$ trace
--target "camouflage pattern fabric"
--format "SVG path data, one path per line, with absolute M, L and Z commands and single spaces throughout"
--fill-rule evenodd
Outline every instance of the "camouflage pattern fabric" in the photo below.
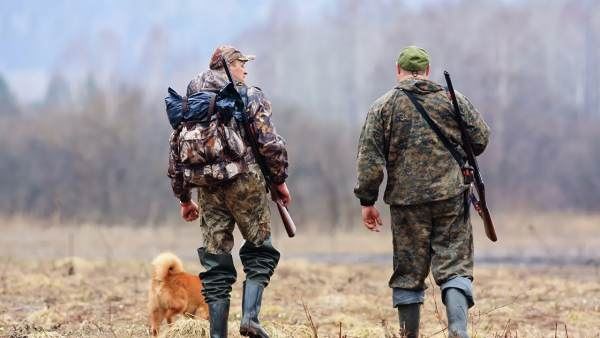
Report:
M 391 207 L 391 222 L 394 252 L 393 259 L 394 270 L 389 282 L 390 287 L 411 290 L 425 290 L 424 282 L 429 272 L 429 266 L 431 265 L 432 274 L 438 286 L 452 278 L 459 276 L 473 280 L 473 243 L 472 228 L 469 218 L 465 218 L 464 195 L 461 194 L 447 200 L 437 201 L 414 205 Z
M 190 189 L 184 186 L 184 180 L 183 176 L 184 172 L 184 167 L 180 160 L 179 143 L 178 144 L 179 135 L 182 126 L 181 126 L 172 132 L 169 139 L 169 163 L 167 175 L 171 180 L 171 187 L 174 194 L 181 202 L 189 202 L 191 199 L 191 193 Z
M 239 60 L 245 62 L 250 61 L 255 59 L 255 55 L 245 55 L 234 47 L 230 45 L 223 45 L 216 48 L 211 57 L 209 64 L 209 69 L 215 70 L 223 67 L 222 62 L 222 58 L 226 58 L 225 59 L 227 63 L 231 63 L 236 60 Z
M 278 184 L 285 182 L 287 175 L 288 161 L 285 140 L 278 134 L 271 120 L 271 105 L 261 90 L 257 87 L 247 87 L 248 98 L 247 113 L 257 134 L 259 152 L 264 156 L 267 167 L 271 175 L 273 183 Z M 179 138 L 181 127 L 171 133 L 170 142 L 170 149 L 168 175 L 171 179 L 171 184 L 174 195 L 184 203 L 190 200 L 190 189 L 195 186 L 204 185 L 205 178 L 210 176 L 203 172 L 195 172 L 191 169 L 187 169 L 181 164 Z M 201 90 L 219 90 L 229 82 L 223 70 L 209 70 L 200 74 L 188 84 L 187 93 L 188 97 Z M 234 163 L 229 167 L 219 167 L 215 169 L 215 176 L 233 176 L 248 170 L 238 163 Z M 244 162 L 248 164 L 254 163 L 255 159 L 248 144 Z M 226 128 L 237 128 L 236 122 L 232 119 Z M 242 82 L 237 86 L 245 86 Z M 241 134 L 245 137 L 242 129 Z
M 199 194 L 198 198 L 199 206 L 202 211 L 201 222 L 201 227 L 203 234 L 203 247 L 199 249 L 201 263 L 206 270 L 200 274 L 202 278 L 203 287 L 203 293 L 208 302 L 229 299 L 229 295 L 237 274 L 230 254 L 234 244 L 233 232 L 236 223 L 245 241 L 240 250 L 240 256 L 246 276 L 246 280 L 251 280 L 262 285 L 267 286 L 280 258 L 280 254 L 271 242 L 270 211 L 268 204 L 268 197 L 265 190 L 265 180 L 257 165 L 249 165 L 249 171 L 239 175 L 231 181 L 217 186 L 198 188 Z
M 383 200 L 389 205 L 411 205 L 452 198 L 468 188 L 463 182 L 463 178 L 458 164 L 414 106 L 403 90 L 413 92 L 433 120 L 453 143 L 462 144 L 458 123 L 452 117 L 453 112 L 451 102 L 442 86 L 432 81 L 418 78 L 412 78 L 400 82 L 397 86 L 375 101 L 368 113 L 360 136 L 357 161 L 358 181 L 354 191 L 362 205 L 371 205 L 377 200 L 379 187 L 383 179 L 383 170 L 385 166 L 388 176 L 388 180 Z M 479 113 L 465 96 L 457 92 L 457 98 L 470 135 L 474 143 L 473 148 L 476 154 L 481 154 L 487 145 L 489 137 L 489 128 Z
M 199 206 L 202 210 L 201 224 L 206 252 L 214 254 L 223 254 L 230 253 L 234 244 L 233 232 L 236 223 L 245 240 L 258 247 L 270 237 L 270 210 L 268 204 L 268 197 L 265 190 L 265 180 L 256 164 L 250 166 L 249 172 L 239 175 L 231 181 L 221 185 L 212 187 L 199 187 Z
M 218 90 L 224 87 L 229 83 L 228 79 L 224 70 L 208 70 L 203 72 L 198 75 L 188 84 L 187 91 L 187 95 L 188 97 L 202 90 Z
M 247 92 L 248 94 L 248 102 L 247 113 L 253 122 L 253 126 L 256 132 L 259 149 L 259 151 L 265 160 L 272 182 L 276 184 L 284 183 L 287 177 L 288 159 L 285 140 L 276 132 L 275 127 L 271 121 L 271 104 L 266 98 L 263 92 L 257 87 L 249 87 Z
M 183 180 L 184 184 L 193 187 L 213 185 L 227 181 L 248 170 L 248 164 L 253 163 L 254 158 L 245 144 L 240 134 L 240 129 L 236 126 L 234 121 L 230 121 L 229 125 L 224 125 L 215 120 L 207 124 L 195 123 L 184 123 L 178 138 L 180 160 L 184 166 Z

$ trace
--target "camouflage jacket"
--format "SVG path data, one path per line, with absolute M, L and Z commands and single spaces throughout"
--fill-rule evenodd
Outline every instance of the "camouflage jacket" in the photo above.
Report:
M 271 121 L 271 105 L 261 90 L 257 87 L 247 87 L 248 98 L 247 113 L 251 120 L 256 131 L 259 150 L 265 161 L 273 183 L 278 184 L 285 182 L 287 176 L 288 160 L 285 140 L 276 132 L 275 127 Z M 178 130 L 173 130 L 170 139 L 170 149 L 168 175 L 171 179 L 171 185 L 175 196 L 183 202 L 189 201 L 191 197 L 190 188 L 186 186 L 183 177 L 183 169 L 179 160 Z M 204 89 L 222 89 L 228 82 L 224 71 L 207 70 L 199 75 L 189 83 L 187 90 L 187 97 Z M 237 86 L 245 86 L 241 82 Z
M 451 198 L 463 192 L 468 186 L 464 184 L 462 174 L 458 164 L 414 106 L 403 90 L 412 92 L 419 100 L 432 119 L 453 144 L 462 144 L 461 137 L 457 122 L 452 118 L 453 110 L 451 102 L 445 89 L 438 84 L 429 80 L 411 78 L 400 82 L 397 86 L 376 100 L 368 112 L 359 141 L 357 161 L 357 183 L 354 192 L 363 205 L 371 205 L 377 200 L 379 187 L 383 179 L 383 167 L 385 166 L 388 178 L 384 198 L 385 203 L 392 205 L 410 205 Z M 488 143 L 490 130 L 481 116 L 465 96 L 457 92 L 457 98 L 470 135 L 473 141 L 474 152 L 478 155 L 483 152 Z

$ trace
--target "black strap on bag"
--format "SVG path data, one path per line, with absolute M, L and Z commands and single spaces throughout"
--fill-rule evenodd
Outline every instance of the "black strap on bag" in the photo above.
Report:
M 459 165 L 461 172 L 464 176 L 464 169 L 466 164 L 465 160 L 456 147 L 447 137 L 442 131 L 439 127 L 431 118 L 427 112 L 421 104 L 414 95 L 414 94 L 406 90 L 402 90 L 410 100 L 430 127 L 435 133 Z M 465 221 L 468 217 L 469 206 L 469 190 L 466 190 L 464 195 L 465 215 Z

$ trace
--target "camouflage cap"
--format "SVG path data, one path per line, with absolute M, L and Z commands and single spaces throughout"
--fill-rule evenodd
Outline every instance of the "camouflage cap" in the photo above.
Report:
M 425 49 L 415 46 L 408 46 L 401 51 L 397 60 L 397 64 L 403 69 L 409 71 L 423 71 L 428 67 L 430 58 L 428 53 Z
M 222 67 L 221 61 L 221 57 L 224 57 L 228 64 L 236 60 L 239 60 L 245 62 L 250 61 L 255 59 L 255 55 L 244 55 L 237 49 L 232 46 L 228 45 L 223 45 L 216 48 L 212 55 L 209 65 L 209 69 L 217 69 Z

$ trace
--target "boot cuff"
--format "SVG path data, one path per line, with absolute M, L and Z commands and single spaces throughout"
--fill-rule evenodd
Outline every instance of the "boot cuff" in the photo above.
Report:
M 471 279 L 461 276 L 452 277 L 452 278 L 440 285 L 442 293 L 442 299 L 445 305 L 445 291 L 450 288 L 454 288 L 460 290 L 464 294 L 467 299 L 468 305 L 470 309 L 474 304 L 474 298 Z

